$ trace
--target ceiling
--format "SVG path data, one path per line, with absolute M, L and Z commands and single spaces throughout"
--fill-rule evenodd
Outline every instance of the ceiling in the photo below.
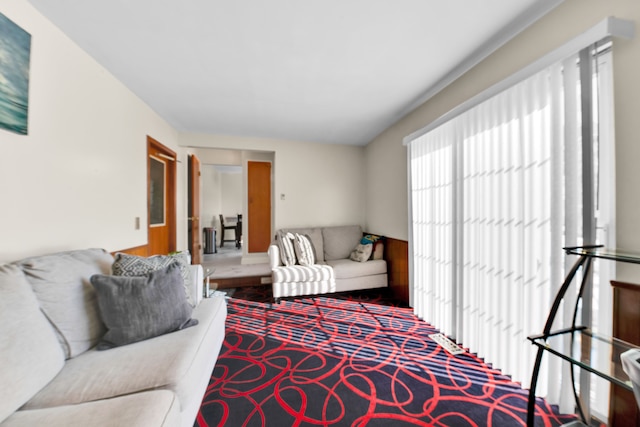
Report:
M 37 9 L 179 131 L 342 144 L 365 145 L 415 107 L 445 83 L 448 75 L 484 47 L 504 41 L 504 34 L 512 35 L 555 5 L 560 0 L 321 0 L 55 0 L 28 0 Z

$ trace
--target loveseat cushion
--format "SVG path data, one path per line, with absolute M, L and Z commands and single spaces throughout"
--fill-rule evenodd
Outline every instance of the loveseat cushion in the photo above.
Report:
M 16 263 L 24 272 L 39 302 L 41 309 L 55 328 L 66 358 L 72 358 L 95 346 L 105 332 L 105 328 L 100 318 L 96 294 L 90 282 L 90 277 L 95 274 L 110 274 L 113 258 L 110 254 L 101 249 L 86 249 L 74 251 L 63 252 L 25 259 Z
M 206 298 L 194 309 L 192 317 L 198 320 L 199 324 L 193 327 L 147 340 L 103 351 L 92 349 L 75 358 L 68 360 L 63 369 L 55 378 L 25 405 L 23 409 L 34 409 L 73 404 L 102 399 L 155 389 L 169 389 L 176 393 L 182 406 L 187 405 L 195 399 L 199 404 L 203 390 L 193 385 L 207 379 L 205 372 L 210 372 L 218 355 L 225 335 L 226 301 L 223 297 Z
M 6 418 L 25 403 L 52 379 L 63 368 L 65 358 L 53 328 L 41 312 L 36 298 L 22 271 L 16 265 L 0 265 L 0 360 L 2 364 L 0 371 L 0 421 Z
M 333 268 L 336 279 L 344 279 L 381 274 L 385 274 L 387 271 L 387 263 L 383 260 L 371 260 L 364 262 L 359 262 L 348 259 L 342 259 L 338 260 L 326 261 Z
M 326 227 L 322 229 L 324 248 L 324 258 L 326 261 L 342 259 L 348 259 L 351 253 L 359 243 L 363 235 L 361 227 L 357 224 L 352 226 L 340 226 Z
M 172 427 L 180 425 L 180 405 L 174 393 L 164 390 L 158 390 L 91 402 L 75 405 L 68 405 L 50 408 L 18 411 L 4 422 L 0 423 L 0 427 L 19 427 L 36 426 L 59 427 L 109 427 L 116 426 L 139 427 L 155 426 L 162 427 Z
M 316 282 L 333 280 L 335 278 L 333 269 L 329 265 L 323 264 L 313 264 L 315 265 L 305 266 L 299 265 L 284 267 L 278 267 L 272 270 L 272 278 L 273 282 L 281 283 L 294 282 Z

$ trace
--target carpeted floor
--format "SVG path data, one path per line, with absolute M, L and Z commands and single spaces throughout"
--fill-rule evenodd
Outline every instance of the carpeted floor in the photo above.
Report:
M 196 421 L 196 426 L 410 426 L 525 426 L 527 392 L 470 353 L 452 356 L 427 336 L 438 331 L 414 316 L 411 309 L 400 305 L 384 294 L 368 292 L 294 299 L 271 305 L 270 287 L 237 288 L 228 301 L 227 335 Z M 572 415 L 559 416 L 555 408 L 539 399 L 537 410 L 537 426 L 558 426 L 574 419 Z

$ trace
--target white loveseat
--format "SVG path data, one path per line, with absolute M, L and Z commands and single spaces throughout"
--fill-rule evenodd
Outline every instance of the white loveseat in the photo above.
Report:
M 357 225 L 308 228 L 296 228 L 279 230 L 278 235 L 285 233 L 305 235 L 311 241 L 316 258 L 314 265 L 284 265 L 281 248 L 277 238 L 270 245 L 268 251 L 272 276 L 273 298 L 277 301 L 281 298 L 386 287 L 388 286 L 387 269 L 387 262 L 383 259 L 370 259 L 365 262 L 354 261 L 349 257 L 361 241 L 363 234 L 362 228 Z
M 224 297 L 202 299 L 202 267 L 191 266 L 191 298 L 196 304 L 190 317 L 198 320 L 198 325 L 142 341 L 101 351 L 95 349 L 105 330 L 98 310 L 96 293 L 88 278 L 95 274 L 111 275 L 112 255 L 100 249 L 87 249 L 35 257 L 0 266 L 0 402 L 0 426 L 94 426 L 193 426 L 224 338 L 227 311 Z

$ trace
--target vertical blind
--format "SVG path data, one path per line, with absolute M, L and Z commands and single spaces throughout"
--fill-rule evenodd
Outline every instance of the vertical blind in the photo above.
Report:
M 581 93 L 578 55 L 574 55 L 524 80 L 409 142 L 411 250 L 411 300 L 415 313 L 528 388 L 535 351 L 525 337 L 542 331 L 551 302 L 565 274 L 567 260 L 562 247 L 582 244 L 582 182 Z M 537 392 L 556 404 L 571 395 L 567 375 L 561 375 L 561 360 L 549 358 L 538 384 Z

